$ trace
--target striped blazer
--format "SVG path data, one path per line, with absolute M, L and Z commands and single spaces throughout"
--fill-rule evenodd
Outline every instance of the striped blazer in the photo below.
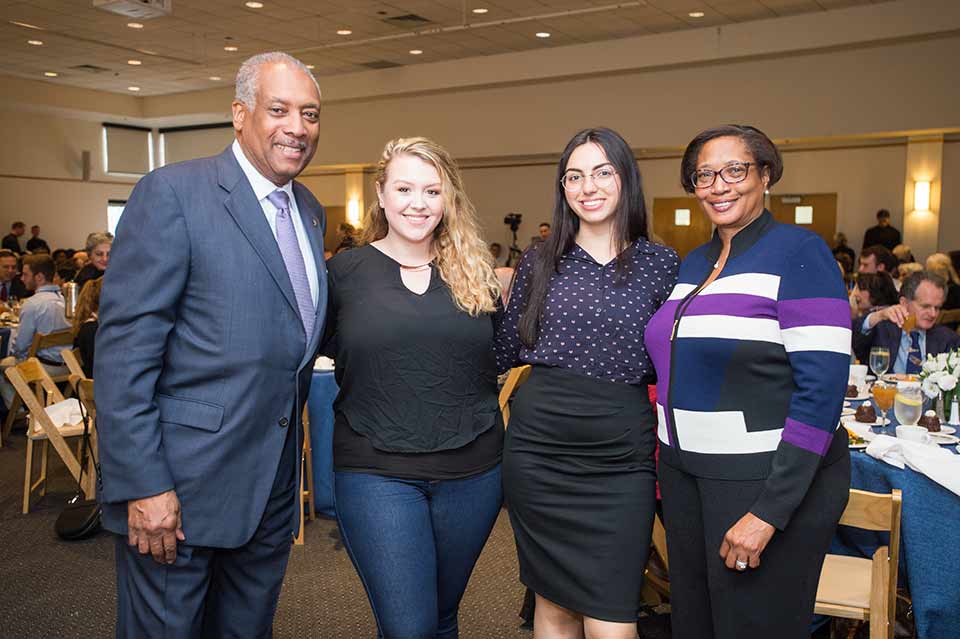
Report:
M 692 251 L 681 265 L 678 281 L 669 298 L 647 325 L 645 342 L 658 374 L 657 407 L 660 418 L 661 461 L 696 476 L 729 480 L 766 480 L 765 490 L 751 512 L 782 529 L 803 498 L 819 467 L 848 454 L 846 433 L 835 437 L 848 377 L 851 343 L 849 304 L 836 259 L 820 237 L 801 227 L 778 223 L 767 211 L 733 237 L 730 254 L 720 276 L 705 288 L 701 284 L 708 279 L 723 246 L 715 233 L 711 242 Z

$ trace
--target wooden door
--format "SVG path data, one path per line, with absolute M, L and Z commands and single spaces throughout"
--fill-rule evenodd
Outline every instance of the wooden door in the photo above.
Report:
M 833 246 L 833 240 L 836 230 L 837 204 L 837 193 L 829 194 L 785 195 L 771 195 L 768 199 L 768 208 L 779 222 L 798 225 L 817 233 L 829 246 Z M 797 223 L 797 207 L 812 207 L 812 217 L 809 223 L 805 222 Z M 809 209 L 800 213 L 811 213 Z
M 701 209 L 696 198 L 692 197 L 681 197 L 677 198 L 655 198 L 653 210 L 653 232 L 666 245 L 676 250 L 682 259 L 693 249 L 709 241 L 712 234 L 712 225 Z M 677 225 L 677 210 L 689 210 L 689 225 Z

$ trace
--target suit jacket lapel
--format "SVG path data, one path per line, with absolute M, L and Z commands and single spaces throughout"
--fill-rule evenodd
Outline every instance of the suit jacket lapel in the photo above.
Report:
M 219 176 L 219 184 L 228 194 L 224 201 L 225 206 L 262 261 L 291 307 L 299 314 L 299 310 L 294 292 L 279 248 L 261 207 L 233 154 L 229 146 L 218 158 Z

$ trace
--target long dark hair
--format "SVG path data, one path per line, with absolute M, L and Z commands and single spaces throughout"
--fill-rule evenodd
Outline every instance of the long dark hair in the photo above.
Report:
M 555 183 L 555 202 L 551 233 L 543 243 L 536 247 L 529 258 L 534 260 L 532 276 L 529 281 L 526 299 L 527 304 L 520 317 L 518 330 L 522 343 L 533 349 L 537 340 L 549 285 L 552 275 L 559 272 L 559 264 L 563 255 L 573 248 L 581 221 L 567 203 L 566 195 L 561 182 L 571 155 L 575 149 L 586 143 L 594 143 L 601 147 L 620 179 L 620 196 L 614 216 L 613 232 L 618 252 L 616 269 L 620 280 L 627 273 L 627 261 L 622 250 L 640 238 L 648 238 L 647 217 L 640 173 L 634 155 L 626 141 L 616 132 L 607 128 L 591 128 L 580 131 L 568 142 L 559 161 Z

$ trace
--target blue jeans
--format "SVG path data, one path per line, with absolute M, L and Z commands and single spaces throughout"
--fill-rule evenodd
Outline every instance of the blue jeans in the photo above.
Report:
M 496 520 L 502 502 L 501 473 L 499 465 L 489 470 L 463 479 L 435 481 L 402 479 L 358 472 L 335 472 L 335 490 L 337 518 L 345 547 L 365 587 L 378 628 L 378 637 L 382 639 L 456 639 L 458 635 L 458 607 L 473 568 Z

